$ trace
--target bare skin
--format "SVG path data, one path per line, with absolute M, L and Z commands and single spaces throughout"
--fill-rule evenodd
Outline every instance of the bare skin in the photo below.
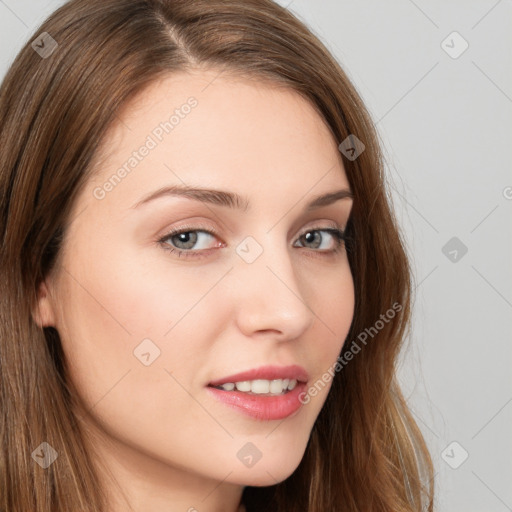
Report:
M 265 365 L 301 365 L 308 373 L 312 385 L 336 362 L 349 329 L 354 311 L 354 285 L 344 245 L 336 252 L 336 237 L 324 229 L 345 228 L 353 201 L 345 198 L 309 212 L 305 206 L 318 195 L 350 188 L 335 139 L 316 110 L 295 92 L 206 69 L 190 73 L 174 74 L 148 88 L 126 107 L 114 129 L 108 133 L 94 179 L 88 182 L 77 199 L 58 265 L 41 287 L 35 319 L 42 326 L 55 326 L 60 335 L 72 380 L 88 411 L 75 411 L 90 436 L 90 448 L 106 483 L 111 512 L 131 511 L 172 512 L 242 512 L 241 498 L 244 486 L 271 486 L 289 477 L 301 462 L 311 430 L 329 392 L 330 382 L 295 413 L 283 420 L 257 420 L 215 399 L 206 387 L 212 380 Z M 163 196 L 135 207 L 144 197 L 164 186 L 185 185 L 236 192 L 249 200 L 247 211 L 176 196 Z M 115 185 L 104 185 L 152 135 L 157 144 Z M 158 140 L 154 130 L 190 97 L 197 99 L 196 107 L 182 109 L 177 125 Z M 236 454 L 250 442 L 262 453 L 257 463 L 248 468 Z M 263 252 L 249 264 L 235 250 L 249 236 L 258 243 L 243 247 Z M 185 242 L 177 235 L 158 242 L 174 227 L 198 236 Z M 194 253 L 196 257 L 169 251 L 165 248 Z

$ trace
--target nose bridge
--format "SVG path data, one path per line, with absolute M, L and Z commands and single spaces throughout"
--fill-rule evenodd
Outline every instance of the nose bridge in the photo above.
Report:
M 239 327 L 248 335 L 256 331 L 272 330 L 274 336 L 285 339 L 298 337 L 314 320 L 312 311 L 306 301 L 301 284 L 293 266 L 293 261 L 289 252 L 285 238 L 273 231 L 259 236 L 248 236 L 236 247 L 237 259 L 233 277 L 236 281 L 236 298 Z

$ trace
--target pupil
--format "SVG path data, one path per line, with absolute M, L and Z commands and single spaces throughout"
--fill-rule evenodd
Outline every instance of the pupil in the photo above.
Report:
M 197 239 L 197 235 L 192 232 L 184 232 L 177 235 L 173 235 L 178 239 L 176 242 L 179 247 L 179 244 L 185 244 L 180 247 L 183 249 L 188 249 L 192 248 L 195 244 Z
M 306 243 L 312 243 L 316 240 L 314 239 L 319 237 L 319 233 L 317 232 L 307 232 L 304 236 Z

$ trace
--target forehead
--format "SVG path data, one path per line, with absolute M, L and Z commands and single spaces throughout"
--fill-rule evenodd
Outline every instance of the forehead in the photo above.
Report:
M 113 203 L 120 202 L 129 206 L 146 192 L 159 187 L 176 184 L 199 185 L 230 189 L 246 196 L 259 192 L 269 200 L 283 200 L 283 191 L 298 199 L 314 187 L 314 194 L 330 187 L 348 186 L 337 144 L 325 121 L 310 103 L 293 90 L 271 83 L 224 73 L 217 70 L 196 71 L 170 75 L 153 83 L 127 104 L 104 139 L 89 192 L 89 197 L 93 187 L 102 187 L 110 181 L 107 198 Z

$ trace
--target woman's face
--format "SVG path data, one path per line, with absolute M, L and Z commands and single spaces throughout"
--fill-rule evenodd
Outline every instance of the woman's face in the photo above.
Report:
M 316 198 L 350 189 L 336 142 L 316 110 L 295 92 L 211 71 L 178 74 L 154 84 L 126 108 L 105 140 L 94 178 L 88 182 L 75 203 L 59 263 L 42 288 L 37 320 L 42 325 L 53 325 L 58 329 L 72 380 L 91 415 L 81 418 L 98 439 L 94 446 L 105 461 L 148 474 L 184 475 L 241 485 L 272 485 L 287 478 L 299 465 L 312 429 L 333 382 L 321 379 L 338 357 L 353 317 L 354 289 L 347 255 L 333 230 L 345 228 L 353 201 L 342 194 L 308 208 Z M 297 394 L 317 384 L 318 392 L 303 405 Z M 303 382 L 283 397 L 276 396 L 294 377 Z M 178 192 L 185 187 L 226 192 Z M 226 382 L 225 391 L 209 387 L 209 383 Z M 251 375 L 232 377 L 254 369 Z

